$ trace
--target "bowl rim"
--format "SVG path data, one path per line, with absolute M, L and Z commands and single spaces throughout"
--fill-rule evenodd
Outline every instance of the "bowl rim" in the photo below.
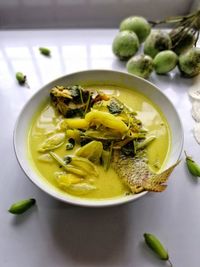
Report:
M 13 142 L 14 152 L 17 160 L 21 168 L 25 174 L 27 178 L 41 190 L 46 193 L 52 197 L 65 203 L 77 206 L 94 208 L 105 207 L 110 207 L 125 204 L 134 201 L 147 194 L 149 191 L 144 191 L 140 193 L 127 196 L 118 197 L 114 198 L 109 198 L 101 200 L 81 198 L 75 196 L 74 199 L 67 199 L 67 196 L 72 196 L 67 193 L 65 198 L 63 195 L 59 195 L 58 191 L 54 190 L 47 184 L 46 185 L 40 181 L 43 180 L 37 174 L 38 178 L 37 180 L 32 178 L 30 173 L 27 173 L 26 169 L 23 165 L 23 161 L 21 157 L 20 157 L 18 153 L 17 142 L 17 131 L 20 120 L 25 110 L 29 104 L 36 96 L 38 94 L 43 90 L 48 87 L 50 88 L 51 84 L 55 83 L 60 80 L 72 75 L 77 75 L 82 74 L 103 72 L 112 73 L 133 77 L 144 83 L 146 83 L 155 88 L 161 94 L 167 99 L 176 115 L 180 125 L 180 130 L 181 134 L 179 152 L 177 162 L 180 158 L 182 153 L 184 141 L 184 134 L 182 122 L 178 113 L 174 105 L 170 99 L 164 94 L 162 90 L 160 90 L 158 86 L 149 81 L 135 75 L 116 70 L 98 69 L 94 69 L 90 70 L 86 70 L 74 72 L 67 74 L 61 76 L 49 82 L 41 87 L 35 92 L 33 94 L 25 103 L 22 108 L 19 114 L 15 123 L 13 134 Z M 36 173 L 33 167 L 32 171 Z

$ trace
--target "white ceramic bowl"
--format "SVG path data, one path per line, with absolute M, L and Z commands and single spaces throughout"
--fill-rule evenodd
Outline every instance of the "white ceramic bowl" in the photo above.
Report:
M 64 202 L 77 205 L 91 207 L 100 207 L 116 205 L 132 201 L 144 196 L 147 192 L 144 192 L 129 196 L 124 196 L 119 198 L 100 200 L 91 200 L 81 199 L 67 194 L 63 194 L 43 180 L 37 173 L 31 165 L 27 155 L 27 139 L 28 127 L 33 116 L 42 102 L 49 97 L 49 90 L 56 85 L 68 85 L 89 83 L 94 84 L 106 84 L 123 86 L 129 88 L 133 88 L 142 93 L 154 102 L 158 106 L 165 116 L 171 128 L 172 138 L 171 152 L 166 167 L 167 167 L 175 163 L 179 158 L 182 151 L 183 141 L 183 131 L 180 119 L 175 108 L 170 101 L 156 86 L 145 80 L 132 75 L 116 71 L 102 70 L 92 70 L 88 71 L 84 71 L 71 74 L 64 76 L 53 81 L 43 87 L 35 94 L 31 98 L 26 104 L 22 110 L 17 121 L 14 133 L 14 146 L 17 158 L 22 168 L 31 181 L 48 194 Z

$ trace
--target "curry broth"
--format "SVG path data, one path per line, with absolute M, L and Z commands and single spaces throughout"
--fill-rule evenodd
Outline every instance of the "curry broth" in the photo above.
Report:
M 154 171 L 159 171 L 164 165 L 170 150 L 170 138 L 171 138 L 169 126 L 164 116 L 154 104 L 147 98 L 143 95 L 131 89 L 123 88 L 115 86 L 103 86 L 87 86 L 86 89 L 99 89 L 109 95 L 114 96 L 138 113 L 137 117 L 142 121 L 145 128 L 152 134 L 156 136 L 156 139 L 147 146 L 147 153 L 149 165 Z M 63 117 L 54 110 L 49 101 L 38 110 L 31 123 L 28 138 L 28 152 L 30 160 L 36 170 L 40 175 L 42 179 L 54 186 L 60 191 L 66 194 L 63 190 L 59 189 L 55 176 L 55 172 L 62 171 L 56 162 L 52 161 L 52 163 L 45 163 L 38 160 L 38 158 L 41 154 L 38 150 L 38 148 L 44 141 L 46 137 L 55 132 L 57 126 Z M 128 188 L 121 180 L 112 168 L 107 171 L 104 170 L 102 166 L 98 166 L 99 177 L 95 178 L 95 185 L 97 189 L 81 196 L 85 198 L 101 199 L 117 197 L 124 195 L 130 192 Z M 78 148 L 77 144 L 74 149 L 70 151 L 66 151 L 64 143 L 63 145 L 55 150 L 55 151 L 61 158 L 68 154 L 72 154 Z

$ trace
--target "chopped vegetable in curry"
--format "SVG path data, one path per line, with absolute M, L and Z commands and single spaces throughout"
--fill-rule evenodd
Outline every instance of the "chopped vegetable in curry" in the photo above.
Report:
M 51 89 L 50 93 L 52 118 L 54 125 L 54 130 L 45 132 L 45 125 L 41 132 L 41 138 L 38 139 L 43 141 L 38 143 L 37 151 L 34 152 L 37 157 L 38 166 L 45 166 L 50 169 L 50 165 L 54 166 L 53 170 L 54 183 L 63 191 L 73 195 L 95 196 L 95 192 L 98 191 L 103 184 L 99 182 L 104 179 L 105 186 L 109 186 L 111 191 L 115 191 L 115 182 L 109 184 L 109 178 L 112 182 L 111 174 L 117 181 L 120 186 L 119 194 L 139 193 L 146 190 L 149 191 L 162 192 L 166 187 L 166 181 L 176 165 L 158 174 L 150 165 L 156 165 L 160 159 L 157 157 L 155 162 L 149 164 L 149 147 L 163 140 L 162 138 L 167 139 L 166 144 L 166 149 L 169 150 L 169 140 L 170 136 L 167 122 L 162 120 L 158 112 L 154 114 L 156 127 L 146 127 L 147 123 L 143 123 L 142 118 L 134 108 L 129 106 L 116 95 L 111 93 L 107 94 L 104 90 L 100 90 L 88 88 L 84 89 L 81 85 L 68 86 L 70 87 L 58 86 Z M 47 119 L 48 112 L 44 111 L 47 113 L 40 118 L 40 124 Z M 37 138 L 33 130 L 37 130 L 39 122 L 33 128 L 32 137 Z M 162 164 L 167 155 L 166 151 L 160 163 Z M 158 126 L 156 118 L 159 117 L 159 124 Z

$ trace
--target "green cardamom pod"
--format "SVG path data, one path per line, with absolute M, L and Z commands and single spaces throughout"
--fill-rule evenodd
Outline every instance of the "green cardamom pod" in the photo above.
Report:
M 11 206 L 8 211 L 13 214 L 21 214 L 23 213 L 36 203 L 36 200 L 31 198 L 31 199 L 22 200 L 17 202 L 12 205 Z
M 40 47 L 39 49 L 40 53 L 46 56 L 50 56 L 51 52 L 50 49 L 44 47 Z
M 186 161 L 187 167 L 189 171 L 192 175 L 196 177 L 200 177 L 200 166 L 191 158 L 193 157 L 188 156 L 185 151 L 186 159 Z

